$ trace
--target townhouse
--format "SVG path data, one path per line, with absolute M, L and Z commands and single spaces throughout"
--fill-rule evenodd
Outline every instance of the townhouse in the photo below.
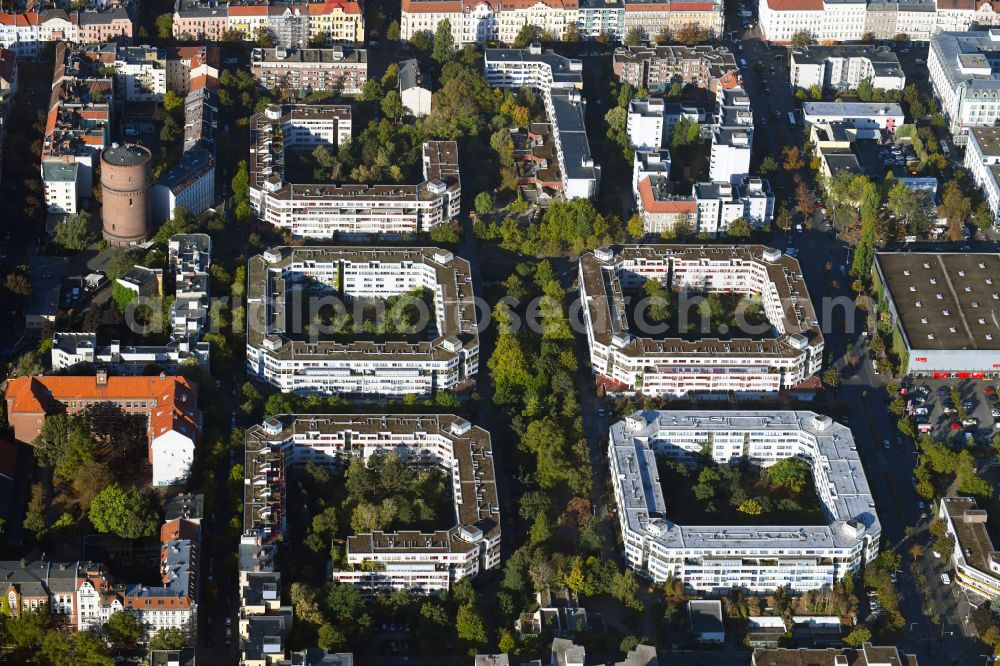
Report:
M 110 145 L 110 125 L 113 112 L 114 93 L 112 78 L 101 74 L 102 65 L 113 65 L 115 54 L 114 45 L 76 48 L 61 42 L 56 45 L 54 73 L 41 154 L 41 172 L 45 202 L 49 212 L 68 215 L 78 213 L 82 201 L 90 197 L 94 184 L 93 178 L 95 161 L 102 150 Z
M 367 50 L 334 45 L 329 48 L 254 48 L 251 53 L 251 72 L 262 87 L 290 89 L 305 96 L 318 91 L 328 91 L 349 94 L 359 94 L 367 81 Z
M 503 88 L 518 89 L 525 86 L 538 90 L 541 94 L 551 127 L 562 183 L 562 194 L 566 199 L 580 198 L 594 199 L 598 193 L 601 171 L 592 156 L 585 128 L 585 102 L 580 92 L 583 86 L 582 62 L 560 56 L 549 50 L 543 51 L 539 44 L 532 44 L 529 49 L 486 49 L 484 57 L 484 74 L 490 85 Z
M 128 43 L 132 39 L 133 23 L 131 13 L 134 8 L 131 4 L 98 9 L 94 8 L 68 10 L 54 9 L 45 11 L 5 12 L 0 13 L 0 46 L 14 51 L 17 57 L 23 59 L 36 59 L 40 57 L 42 48 L 49 42 L 64 42 L 72 44 L 98 44 L 106 42 Z
M 953 31 L 967 31 L 973 28 L 1000 25 L 1000 17 L 991 2 L 979 0 L 761 0 L 759 4 L 759 24 L 765 39 L 773 42 L 790 43 L 795 33 L 806 32 L 818 43 L 860 41 L 866 36 L 879 40 L 890 40 L 901 34 L 915 41 L 928 41 L 939 33 Z
M 401 37 L 408 40 L 420 32 L 433 33 L 442 20 L 449 21 L 455 43 L 459 45 L 492 42 L 513 43 L 522 26 L 529 25 L 562 39 L 569 26 L 574 26 L 582 39 L 606 38 L 622 42 L 629 30 L 635 28 L 648 40 L 666 30 L 673 32 L 683 29 L 698 29 L 717 36 L 721 34 L 723 23 L 723 5 L 715 0 L 671 2 L 659 0 L 639 0 L 620 3 L 607 0 L 521 0 L 505 3 L 491 3 L 486 0 L 404 0 L 401 7 Z
M 330 238 L 336 235 L 386 234 L 396 236 L 408 233 L 425 232 L 438 225 L 450 223 L 460 213 L 461 185 L 456 142 L 451 141 L 428 141 L 423 144 L 423 181 L 418 184 L 297 184 L 288 182 L 283 171 L 285 150 L 313 151 L 319 145 L 335 148 L 351 139 L 351 107 L 339 105 L 310 106 L 296 105 L 281 107 L 273 104 L 264 112 L 251 117 L 251 152 L 249 166 L 251 207 L 258 218 L 290 233 L 295 238 Z
M 764 395 L 793 387 L 819 372 L 823 358 L 824 340 L 798 262 L 776 250 L 757 245 L 730 246 L 628 245 L 614 248 L 600 248 L 581 257 L 579 264 L 579 286 L 592 369 L 597 378 L 611 389 L 656 396 L 723 393 L 742 395 Z M 690 314 L 700 296 L 713 293 L 739 294 L 758 300 L 767 325 L 744 323 L 728 338 L 713 334 L 698 339 L 669 333 L 669 328 L 643 321 L 642 313 L 636 311 L 634 321 L 627 314 L 628 295 L 639 293 L 646 280 L 657 279 L 669 292 L 678 294 L 680 328 L 701 320 Z
M 350 535 L 346 542 L 346 564 L 333 567 L 332 580 L 352 585 L 368 596 L 400 589 L 420 594 L 446 593 L 457 581 L 499 567 L 501 529 L 499 504 L 495 481 L 490 434 L 458 417 L 445 415 L 299 415 L 276 416 L 246 431 L 244 532 L 270 544 L 282 536 L 286 528 L 285 482 L 287 467 L 311 462 L 341 474 L 353 456 L 366 461 L 373 455 L 398 454 L 406 465 L 443 470 L 449 479 L 454 512 L 434 531 L 401 530 L 396 532 L 377 531 Z
M 201 414 L 197 406 L 197 386 L 182 377 L 128 377 L 108 376 L 106 372 L 98 371 L 97 376 L 56 376 L 20 377 L 10 382 L 6 394 L 9 421 L 16 439 L 29 444 L 38 436 L 46 415 L 61 410 L 71 414 L 92 407 L 101 409 L 107 406 L 113 413 L 140 414 L 147 418 L 148 458 L 152 468 L 152 484 L 158 486 L 167 486 L 186 480 L 194 455 L 194 449 L 200 438 Z
M 276 247 L 250 259 L 248 268 L 247 367 L 249 374 L 286 392 L 379 396 L 426 395 L 471 385 L 478 371 L 479 345 L 476 313 L 469 263 L 446 250 L 425 248 Z M 412 334 L 397 333 L 378 336 L 366 331 L 379 326 L 357 311 L 357 304 L 415 293 L 417 289 L 430 292 L 433 302 L 413 325 Z M 349 331 L 338 330 L 333 326 L 337 318 L 347 317 Z M 315 322 L 327 319 L 327 325 L 319 326 Z
M 608 454 L 616 506 L 628 564 L 638 573 L 660 584 L 670 578 L 681 580 L 687 589 L 706 594 L 727 594 L 735 588 L 755 594 L 772 594 L 775 588 L 787 585 L 795 592 L 827 588 L 878 555 L 881 528 L 875 505 L 850 429 L 814 412 L 772 411 L 637 411 L 610 427 Z M 693 465 L 707 445 L 708 454 L 718 463 L 736 463 L 745 460 L 765 468 L 789 457 L 808 461 L 826 524 L 809 526 L 681 525 L 671 520 L 671 509 L 665 502 L 657 467 L 658 455 L 686 465 Z
M 867 80 L 874 89 L 902 91 L 905 86 L 906 79 L 896 54 L 887 47 L 877 47 L 870 45 L 816 45 L 792 48 L 789 60 L 791 85 L 807 89 L 814 85 L 821 88 L 856 89 L 862 81 Z
M 705 89 L 715 97 L 720 86 L 731 80 L 738 81 L 740 76 L 735 57 L 728 48 L 705 45 L 689 46 L 665 45 L 661 46 L 627 46 L 617 48 L 613 55 L 612 65 L 614 74 L 622 81 L 630 84 L 635 88 L 643 88 L 651 92 L 669 91 L 674 84 Z
M 176 0 L 172 28 L 174 38 L 185 40 L 222 41 L 224 37 L 233 37 L 246 41 L 256 41 L 259 31 L 266 30 L 271 34 L 278 48 L 305 48 L 312 41 L 355 43 L 364 41 L 364 19 L 360 4 L 355 0 L 326 0 L 322 2 L 303 2 L 247 4 L 209 2 L 208 0 Z

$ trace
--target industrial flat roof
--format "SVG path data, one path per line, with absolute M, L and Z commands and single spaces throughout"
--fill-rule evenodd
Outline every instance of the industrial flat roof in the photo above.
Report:
M 875 268 L 896 311 L 902 332 L 910 349 L 945 350 L 1000 350 L 1000 324 L 995 313 L 1000 306 L 1000 253 L 879 252 L 875 257 Z

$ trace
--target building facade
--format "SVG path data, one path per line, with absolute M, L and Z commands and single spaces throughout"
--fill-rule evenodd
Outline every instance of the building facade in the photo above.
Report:
M 631 245 L 614 249 L 600 248 L 581 257 L 579 267 L 580 294 L 593 372 L 612 389 L 654 396 L 723 393 L 762 395 L 790 388 L 820 372 L 823 357 L 824 341 L 797 261 L 777 250 L 755 245 L 737 246 Z M 722 341 L 713 336 L 695 340 L 667 335 L 667 330 L 633 330 L 626 315 L 626 293 L 638 292 L 649 278 L 657 280 L 669 291 L 683 296 L 713 293 L 740 293 L 759 300 L 768 324 L 755 333 Z
M 622 81 L 630 84 L 635 88 L 643 88 L 651 92 L 669 91 L 674 84 L 705 89 L 715 96 L 720 87 L 740 80 L 736 59 L 728 48 L 704 45 L 692 46 L 667 45 L 663 46 L 625 46 L 615 50 L 612 63 L 614 73 Z
M 255 537 L 258 543 L 272 543 L 284 534 L 286 526 L 285 469 L 310 462 L 341 474 L 354 456 L 366 461 L 373 455 L 397 454 L 408 465 L 442 470 L 451 482 L 455 517 L 436 531 L 369 532 L 351 535 L 346 541 L 345 566 L 333 566 L 332 577 L 335 581 L 352 585 L 368 596 L 402 589 L 419 594 L 438 594 L 448 591 L 456 582 L 500 566 L 500 515 L 489 433 L 457 417 L 446 415 L 286 415 L 272 418 L 246 432 L 244 533 Z
M 806 89 L 815 85 L 822 89 L 833 88 L 838 90 L 857 89 L 861 82 L 866 80 L 876 89 L 901 91 L 905 87 L 906 79 L 896 54 L 887 47 L 877 47 L 869 45 L 814 45 L 792 48 L 789 60 L 791 85 Z
M 969 129 L 964 161 L 964 165 L 969 172 L 990 208 L 995 222 L 1000 219 L 1000 129 L 993 127 L 973 127 Z
M 563 183 L 562 193 L 567 199 L 580 198 L 594 199 L 597 195 L 600 181 L 600 166 L 596 164 L 591 153 L 585 125 L 585 102 L 580 93 L 583 86 L 581 61 L 568 59 L 549 51 L 543 51 L 537 43 L 527 49 L 487 49 L 484 58 L 484 74 L 490 84 L 497 87 L 515 89 L 525 86 L 538 90 L 542 94 L 547 116 L 551 125 L 556 154 Z
M 810 412 L 772 411 L 637 411 L 611 427 L 608 454 L 616 506 L 628 565 L 657 584 L 674 577 L 699 594 L 728 594 L 733 588 L 766 595 L 787 584 L 795 592 L 828 588 L 878 555 L 881 529 L 874 502 L 850 430 L 825 416 Z M 656 457 L 661 456 L 686 465 L 694 465 L 705 445 L 712 458 L 721 464 L 746 460 L 765 468 L 789 457 L 808 461 L 826 524 L 815 526 L 690 526 L 673 523 L 660 486 Z
M 251 72 L 260 85 L 269 89 L 275 88 L 292 89 L 303 96 L 319 91 L 328 91 L 346 94 L 359 94 L 367 81 L 367 50 L 335 45 L 329 48 L 253 48 L 251 55 Z
M 172 26 L 173 37 L 182 40 L 223 41 L 224 36 L 252 42 L 256 40 L 260 30 L 268 31 L 278 48 L 305 48 L 317 40 L 347 44 L 364 42 L 364 19 L 360 4 L 354 0 L 326 0 L 322 2 L 305 2 L 248 4 L 210 3 L 200 0 L 176 0 Z
M 461 186 L 456 142 L 449 141 L 429 141 L 423 144 L 423 182 L 416 184 L 293 184 L 285 179 L 283 167 L 285 150 L 303 150 L 311 152 L 320 145 L 336 147 L 350 140 L 351 126 L 351 110 L 349 106 L 311 106 L 269 107 L 265 112 L 251 117 L 251 153 L 249 167 L 251 207 L 258 218 L 290 233 L 296 238 L 328 239 L 338 234 L 356 235 L 379 234 L 399 235 L 429 230 L 438 225 L 449 223 L 460 214 Z
M 152 484 L 158 486 L 166 486 L 185 481 L 194 457 L 194 449 L 200 438 L 201 414 L 197 406 L 198 386 L 181 377 L 128 377 L 108 376 L 106 372 L 98 372 L 97 377 L 69 376 L 20 377 L 10 382 L 6 394 L 9 421 L 17 440 L 30 443 L 37 437 L 47 414 L 62 410 L 71 414 L 87 408 L 110 405 L 115 413 L 138 414 L 147 417 L 148 456 L 152 469 Z
M 934 36 L 930 41 L 927 69 L 933 92 L 940 103 L 954 141 L 958 145 L 963 145 L 967 139 L 968 129 L 974 126 L 993 125 L 1000 117 L 1000 100 L 998 94 L 1000 83 L 998 48 L 1000 41 L 1000 29 L 992 29 L 987 31 L 942 33 Z
M 479 344 L 471 276 L 468 262 L 447 251 L 434 248 L 276 247 L 249 260 L 247 368 L 250 374 L 286 392 L 379 396 L 426 395 L 470 385 L 478 372 Z M 365 332 L 356 304 L 411 294 L 423 289 L 433 294 L 433 308 L 411 334 L 376 336 Z M 330 308 L 339 306 L 350 323 L 348 332 L 320 331 L 307 316 L 292 313 L 312 311 L 307 298 L 329 299 Z

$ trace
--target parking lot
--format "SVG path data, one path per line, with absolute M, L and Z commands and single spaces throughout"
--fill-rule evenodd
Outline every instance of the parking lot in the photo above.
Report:
M 966 433 L 971 434 L 978 445 L 989 445 L 996 430 L 997 418 L 993 413 L 1000 413 L 1000 397 L 996 393 L 997 382 L 978 379 L 928 379 L 914 378 L 905 386 L 907 403 L 919 429 L 926 430 L 937 439 L 953 440 L 958 437 L 966 438 Z M 951 397 L 952 388 L 957 389 L 960 405 L 955 405 Z

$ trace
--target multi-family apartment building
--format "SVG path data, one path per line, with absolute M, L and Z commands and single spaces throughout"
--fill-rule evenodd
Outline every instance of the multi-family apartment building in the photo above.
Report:
M 795 34 L 801 32 L 808 33 L 817 43 L 859 41 L 868 36 L 878 40 L 890 40 L 901 34 L 915 41 L 928 41 L 939 33 L 951 31 L 967 31 L 976 26 L 1000 26 L 1000 13 L 996 12 L 991 3 L 968 0 L 761 0 L 759 4 L 759 24 L 765 39 L 774 42 L 789 43 Z
M 946 535 L 954 541 L 955 545 L 950 563 L 954 568 L 956 583 L 976 597 L 987 600 L 1000 596 L 1000 552 L 994 549 L 987 527 L 988 512 L 979 508 L 975 499 L 968 497 L 945 497 L 940 500 L 937 516 L 946 522 Z
M 754 128 L 754 121 L 749 97 L 742 87 L 721 88 L 711 129 L 712 133 L 710 154 L 709 179 L 714 182 L 737 183 L 749 174 Z
M 770 411 L 637 411 L 610 427 L 608 454 L 616 506 L 628 566 L 659 584 L 672 577 L 698 593 L 728 594 L 733 588 L 764 595 L 785 584 L 797 592 L 827 588 L 847 574 L 854 573 L 878 554 L 881 529 L 873 498 L 850 429 L 814 412 Z M 671 519 L 671 508 L 665 502 L 657 467 L 657 456 L 693 466 L 706 446 L 709 454 L 718 463 L 748 462 L 765 468 L 787 458 L 798 458 L 810 463 L 817 499 L 825 518 L 825 524 L 812 526 L 680 525 Z
M 581 257 L 579 264 L 579 286 L 592 368 L 599 381 L 615 389 L 653 396 L 722 393 L 761 395 L 787 389 L 815 375 L 821 369 L 824 340 L 798 262 L 776 250 L 760 246 L 627 245 L 613 248 L 600 248 Z M 700 324 L 699 314 L 690 315 L 696 304 L 688 299 L 711 293 L 741 294 L 758 299 L 768 326 L 748 325 L 728 339 L 679 337 L 661 326 L 630 324 L 626 294 L 637 293 L 648 279 L 658 280 L 669 292 L 679 294 L 678 317 L 685 317 L 680 326 Z
M 195 148 L 184 153 L 181 158 L 162 175 L 151 189 L 152 222 L 160 224 L 174 217 L 178 207 L 182 207 L 191 215 L 200 215 L 211 207 L 215 200 L 215 158 L 213 152 L 205 148 Z
M 774 196 L 767 179 L 748 176 L 736 183 L 709 181 L 694 183 L 691 195 L 676 195 L 669 176 L 669 164 L 658 155 L 667 151 L 636 151 L 633 182 L 639 213 L 643 220 L 644 232 L 648 234 L 670 234 L 682 229 L 690 233 L 725 234 L 730 224 L 741 217 L 753 228 L 761 228 L 771 223 L 774 211 Z
M 884 130 L 891 134 L 898 127 L 904 123 L 905 117 L 901 106 L 896 103 L 880 103 L 848 102 L 837 101 L 833 102 L 803 102 L 802 113 L 803 122 L 807 125 L 818 123 L 828 124 L 833 123 L 850 123 L 857 129 Z
M 98 628 L 114 610 L 121 610 L 122 606 L 114 603 L 112 582 L 101 564 L 83 561 L 57 562 L 43 560 L 0 561 L 0 576 L 5 583 L 0 588 L 0 614 L 19 617 L 22 613 L 48 609 L 56 626 L 77 630 Z
M 855 666 L 919 666 L 916 655 L 901 653 L 895 646 L 875 646 L 870 643 L 864 643 L 860 648 L 852 649 L 820 648 L 756 648 L 751 657 L 750 666 L 841 666 L 848 664 Z
M 677 102 L 669 102 L 661 98 L 639 98 L 630 100 L 626 118 L 626 129 L 631 144 L 638 149 L 657 149 L 669 144 L 674 127 L 682 118 L 695 123 L 705 122 L 705 111 L 697 107 L 683 105 Z
M 253 48 L 251 55 L 251 71 L 257 81 L 265 88 L 291 89 L 304 96 L 316 91 L 331 91 L 349 94 L 359 94 L 367 81 L 367 50 L 341 46 L 334 46 L 329 48 Z
M 132 14 L 134 5 L 119 5 L 111 7 L 66 10 L 56 9 L 42 11 L 6 12 L 0 13 L 0 46 L 12 50 L 20 59 L 38 59 L 42 49 L 48 42 L 59 42 L 73 44 L 95 44 L 107 42 L 127 43 L 131 40 L 133 28 Z
M 270 544 L 285 534 L 287 513 L 285 489 L 286 468 L 311 462 L 341 474 L 353 456 L 366 461 L 373 455 L 397 454 L 407 465 L 440 469 L 447 475 L 452 491 L 454 513 L 435 531 L 400 530 L 396 532 L 377 531 L 350 535 L 346 541 L 345 565 L 334 567 L 332 577 L 337 582 L 351 584 L 368 595 L 402 589 L 422 594 L 447 592 L 457 581 L 499 567 L 501 530 L 499 502 L 495 482 L 490 434 L 455 415 L 299 415 L 277 416 L 247 430 L 246 438 L 244 532 Z
M 172 334 L 175 340 L 198 340 L 205 331 L 210 311 L 209 297 L 210 293 L 211 236 L 200 233 L 176 234 L 170 237 L 168 248 L 168 264 L 174 277 L 175 289 L 175 298 L 171 313 L 171 324 Z
M 254 4 L 230 3 L 217 3 L 206 0 L 176 0 L 172 28 L 174 38 L 186 40 L 221 41 L 224 36 L 255 42 L 261 29 L 269 32 L 278 48 L 306 48 L 312 40 L 325 40 L 330 42 L 355 43 L 364 41 L 364 19 L 360 4 L 355 0 L 325 0 L 321 2 L 258 3 Z
M 436 391 L 457 389 L 472 383 L 478 370 L 479 344 L 471 274 L 468 262 L 438 248 L 277 247 L 249 259 L 247 302 L 248 311 L 247 368 L 250 374 L 286 392 L 395 396 L 408 394 L 429 395 Z M 367 300 L 394 297 L 427 289 L 433 296 L 433 312 L 425 312 L 412 335 L 397 334 L 377 336 L 364 332 L 362 313 L 353 311 Z M 309 313 L 325 304 L 352 317 L 351 331 L 341 333 L 316 327 Z
M 433 33 L 442 20 L 449 21 L 455 43 L 459 45 L 492 42 L 513 43 L 522 26 L 530 25 L 561 38 L 571 24 L 575 26 L 582 39 L 605 37 L 621 43 L 630 29 L 635 28 L 649 40 L 665 31 L 675 32 L 684 28 L 693 27 L 717 36 L 721 34 L 723 27 L 723 4 L 714 0 L 673 2 L 655 0 L 618 3 L 607 0 L 533 0 L 500 4 L 467 0 L 404 0 L 401 9 L 401 38 L 408 39 L 421 32 Z
M 112 79 L 100 73 L 102 64 L 113 64 L 115 45 L 76 48 L 61 42 L 56 45 L 54 73 L 41 154 L 41 173 L 46 206 L 50 213 L 76 214 L 83 200 L 89 198 L 94 184 L 94 165 L 101 151 L 110 144 L 110 125 L 113 112 L 114 89 Z
M 896 54 L 890 48 L 856 44 L 852 45 L 816 45 L 792 48 L 789 60 L 791 85 L 807 89 L 815 85 L 821 88 L 856 89 L 862 81 L 868 80 L 873 88 L 885 90 L 904 90 L 906 79 Z
M 525 86 L 538 90 L 542 95 L 547 116 L 551 125 L 556 154 L 563 183 L 562 194 L 568 199 L 597 197 L 600 180 L 600 166 L 596 164 L 591 153 L 585 125 L 585 102 L 580 92 L 583 86 L 581 61 L 568 59 L 549 50 L 543 51 L 538 44 L 532 44 L 529 49 L 487 49 L 484 58 L 484 75 L 492 86 L 515 89 Z
M 941 33 L 931 38 L 927 66 L 929 78 L 934 94 L 939 101 L 955 143 L 961 145 L 966 142 L 969 127 L 993 124 L 1000 118 L 1000 99 L 996 96 L 1000 88 L 1000 76 L 996 68 L 999 62 L 1000 29 L 991 29 L 987 31 Z
M 995 221 L 1000 221 L 1000 128 L 983 126 L 969 128 L 964 160 L 964 165 L 969 172 L 990 208 Z
M 152 468 L 152 483 L 160 487 L 185 481 L 193 461 L 195 447 L 200 438 L 201 414 L 197 404 L 197 385 L 182 377 L 150 376 L 109 376 L 106 372 L 98 371 L 97 376 L 56 376 L 20 377 L 10 382 L 6 394 L 9 422 L 17 440 L 30 443 L 37 437 L 47 414 L 63 411 L 71 414 L 92 407 L 101 408 L 108 404 L 115 413 L 144 415 L 147 420 L 148 458 Z
M 51 354 L 52 370 L 70 370 L 80 365 L 99 366 L 119 375 L 140 375 L 151 365 L 175 374 L 182 365 L 195 364 L 209 371 L 209 343 L 183 339 L 173 340 L 163 345 L 122 345 L 118 339 L 105 346 L 98 346 L 96 333 L 54 332 Z
M 126 46 L 118 49 L 114 64 L 116 86 L 120 98 L 126 101 L 147 102 L 160 102 L 167 91 L 166 50 L 150 46 Z
M 258 218 L 290 233 L 297 238 L 330 238 L 338 234 L 387 234 L 396 235 L 425 231 L 456 218 L 460 212 L 461 186 L 456 142 L 450 141 L 428 141 L 423 144 L 423 181 L 418 184 L 296 184 L 287 181 L 284 174 L 284 151 L 289 150 L 311 151 L 320 145 L 335 148 L 351 139 L 351 107 L 336 105 L 314 106 L 297 105 L 282 107 L 276 105 L 251 117 L 251 151 L 249 167 L 251 205 Z
M 613 71 L 618 78 L 636 88 L 643 88 L 651 92 L 669 91 L 674 84 L 705 89 L 714 97 L 721 86 L 739 82 L 740 76 L 735 57 L 728 48 L 705 45 L 692 46 L 667 45 L 663 46 L 625 46 L 615 50 L 612 61 Z

